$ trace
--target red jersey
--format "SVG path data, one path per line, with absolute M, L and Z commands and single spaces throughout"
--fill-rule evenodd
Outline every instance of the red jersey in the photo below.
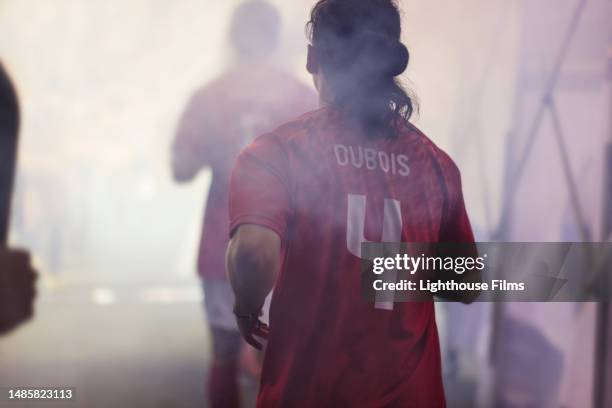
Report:
M 369 138 L 351 130 L 333 108 L 323 108 L 260 137 L 240 154 L 235 165 L 230 188 L 230 232 L 243 224 L 257 224 L 275 230 L 282 239 L 283 263 L 275 288 L 270 311 L 270 334 L 264 362 L 258 404 L 262 407 L 288 406 L 295 407 L 444 407 L 445 403 L 442 381 L 439 344 L 433 302 L 394 303 L 391 310 L 379 309 L 362 298 L 359 254 L 361 241 L 414 242 L 474 242 L 462 196 L 459 171 L 450 158 L 407 121 L 397 121 L 398 138 L 393 139 Z
M 202 278 L 225 279 L 225 251 L 228 243 L 227 232 L 229 221 L 227 217 L 229 178 L 233 162 L 242 148 L 252 141 L 254 136 L 273 129 L 279 125 L 315 108 L 317 103 L 316 92 L 290 76 L 267 65 L 244 65 L 232 70 L 197 92 L 190 100 L 180 122 L 173 148 L 178 160 L 188 161 L 191 167 L 199 168 L 209 166 L 212 170 L 212 181 L 208 195 L 198 258 L 198 272 Z

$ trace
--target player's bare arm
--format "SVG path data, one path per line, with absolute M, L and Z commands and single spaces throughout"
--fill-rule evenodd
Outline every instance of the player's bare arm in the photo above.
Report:
M 266 298 L 272 289 L 280 267 L 280 238 L 277 233 L 267 228 L 250 224 L 246 224 L 239 227 L 234 234 L 229 244 L 227 252 L 227 268 L 229 277 L 236 299 L 234 310 L 241 333 L 245 340 L 254 347 L 260 349 L 262 345 L 252 336 L 267 337 L 267 328 L 258 318 Z

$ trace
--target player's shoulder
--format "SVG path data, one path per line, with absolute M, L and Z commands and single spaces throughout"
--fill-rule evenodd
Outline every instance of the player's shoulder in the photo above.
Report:
M 421 152 L 421 156 L 426 160 L 430 160 L 446 174 L 452 177 L 459 176 L 459 170 L 453 159 L 441 148 L 422 131 L 413 124 L 407 121 L 405 121 L 402 127 L 402 135 L 408 138 L 409 142 L 413 145 L 412 147 Z
M 333 122 L 332 117 L 333 114 L 329 107 L 325 107 L 307 112 L 284 124 L 275 129 L 272 133 L 281 140 L 288 142 L 298 140 L 312 136 L 314 132 L 319 133 L 325 130 L 325 128 L 331 126 Z

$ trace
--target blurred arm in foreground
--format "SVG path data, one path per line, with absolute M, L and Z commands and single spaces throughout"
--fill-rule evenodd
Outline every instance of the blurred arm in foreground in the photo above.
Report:
M 5 334 L 14 329 L 32 317 L 33 313 L 33 303 L 35 296 L 35 287 L 36 273 L 31 264 L 29 254 L 24 251 L 16 250 L 0 249 L 0 335 Z

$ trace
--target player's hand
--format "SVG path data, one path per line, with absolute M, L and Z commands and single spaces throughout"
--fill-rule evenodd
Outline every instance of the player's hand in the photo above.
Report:
M 35 296 L 35 283 L 37 275 L 31 264 L 29 253 L 24 251 L 4 249 L 0 249 L 0 334 L 4 334 L 12 330 L 22 323 L 28 320 L 33 314 L 33 303 Z
M 238 327 L 242 336 L 247 343 L 258 350 L 262 350 L 263 346 L 254 336 L 264 339 L 268 339 L 269 327 L 258 318 L 262 315 L 261 309 L 258 313 L 250 314 L 242 314 L 238 311 L 239 309 L 235 308 L 234 313 L 236 317 Z

